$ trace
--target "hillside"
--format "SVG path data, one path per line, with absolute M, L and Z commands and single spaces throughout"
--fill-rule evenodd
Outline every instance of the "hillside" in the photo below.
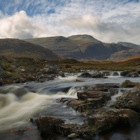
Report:
M 0 39 L 0 56 L 15 57 L 22 57 L 35 58 L 51 60 L 56 60 L 60 58 L 50 50 L 38 45 L 33 44 L 22 40 L 16 39 Z
M 140 45 L 131 43 L 125 42 L 118 42 L 118 44 L 131 48 L 136 49 L 140 49 Z
M 140 54 L 134 56 L 128 57 L 122 60 L 122 62 L 125 61 L 129 61 L 140 60 Z
M 138 49 L 134 49 L 133 53 L 130 53 L 131 48 L 125 45 L 125 46 L 121 44 L 117 43 L 118 44 L 112 43 L 104 43 L 100 41 L 89 35 L 74 35 L 67 38 L 62 36 L 50 37 L 40 38 L 28 39 L 25 41 L 31 42 L 31 43 L 40 45 L 51 50 L 61 57 L 66 58 L 72 58 L 80 60 L 119 60 L 111 56 L 114 54 L 123 51 L 128 55 L 120 57 L 119 61 L 120 60 L 123 58 L 137 54 L 140 54 L 140 51 L 136 50 Z
M 110 59 L 113 60 L 118 61 L 123 60 L 128 58 L 128 59 L 132 57 L 133 58 L 138 55 L 140 54 L 140 50 L 136 49 L 131 49 L 127 50 L 123 50 L 115 53 L 111 55 Z

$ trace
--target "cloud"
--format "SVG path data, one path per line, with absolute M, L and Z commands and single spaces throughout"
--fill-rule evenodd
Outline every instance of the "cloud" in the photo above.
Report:
M 43 28 L 42 30 L 39 26 L 35 25 L 31 19 L 31 18 L 28 17 L 24 11 L 19 11 L 21 12 L 16 13 L 12 16 L 7 16 L 1 15 L 0 24 L 0 38 L 29 38 L 36 37 L 42 33 L 43 33 Z
M 124 41 L 136 43 L 140 44 L 140 39 L 139 41 L 140 33 L 140 2 L 136 2 L 133 0 L 121 0 L 123 1 L 117 0 L 87 0 L 85 3 L 85 0 L 66 0 L 68 1 L 62 0 L 61 1 L 55 0 L 47 1 L 43 0 L 37 1 L 33 0 L 29 1 L 24 0 L 25 4 L 24 2 L 21 6 L 21 1 L 15 0 L 17 9 L 15 7 L 14 11 L 16 11 L 12 16 L 0 13 L 0 24 L 1 22 L 0 31 L 0 37 L 7 37 L 26 38 L 52 36 L 60 35 L 67 36 L 75 34 L 89 34 L 102 41 L 107 42 L 113 42 Z M 19 10 L 23 9 L 26 11 L 17 11 Z

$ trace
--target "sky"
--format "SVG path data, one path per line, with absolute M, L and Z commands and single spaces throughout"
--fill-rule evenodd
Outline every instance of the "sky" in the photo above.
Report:
M 140 44 L 140 0 L 0 0 L 0 38 L 18 38 L 22 39 L 27 38 L 46 37 L 51 36 L 67 36 L 79 34 L 87 34 L 91 35 L 95 38 L 104 42 L 130 42 Z

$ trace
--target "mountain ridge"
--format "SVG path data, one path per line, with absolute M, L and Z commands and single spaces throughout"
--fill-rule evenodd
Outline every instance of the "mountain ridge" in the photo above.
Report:
M 56 60 L 60 58 L 50 50 L 42 47 L 43 46 L 36 45 L 29 42 L 23 41 L 25 40 L 16 39 L 10 38 L 12 39 L 0 39 L 0 51 L 1 49 L 0 54 L 1 56 L 14 57 L 25 57 L 41 59 Z
M 131 48 L 125 44 L 126 45 L 119 43 L 105 43 L 98 40 L 92 36 L 90 35 L 82 34 L 80 35 L 73 35 L 68 37 L 58 36 L 50 37 L 38 38 L 28 39 L 24 40 L 34 44 L 38 44 L 42 46 L 51 50 L 58 55 L 63 58 L 71 58 L 79 60 L 113 60 L 118 61 L 125 58 L 125 55 L 120 53 L 120 59 L 112 56 L 116 54 L 117 53 L 123 51 L 124 51 L 126 52 L 124 53 L 129 55 L 126 57 L 131 56 L 136 54 L 140 54 L 140 50 L 136 48 L 135 47 L 133 53 L 130 53 Z M 132 46 L 132 43 L 131 44 Z

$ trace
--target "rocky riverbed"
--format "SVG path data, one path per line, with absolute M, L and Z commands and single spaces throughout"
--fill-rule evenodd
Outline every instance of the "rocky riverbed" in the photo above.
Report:
M 66 123 L 61 119 L 47 116 L 41 117 L 35 120 L 35 122 L 39 130 L 42 137 L 45 138 L 53 139 L 57 139 L 58 135 L 66 138 L 75 139 L 77 138 L 82 139 L 93 139 L 98 135 L 104 137 L 104 133 L 105 134 L 109 133 L 112 129 L 116 130 L 121 128 L 126 129 L 132 129 L 137 126 L 137 125 L 140 121 L 140 90 L 139 88 L 123 91 L 122 95 L 116 97 L 116 101 L 115 102 L 111 102 L 111 98 L 115 98 L 115 95 L 119 93 L 120 88 L 119 88 L 118 84 L 114 84 L 108 83 L 110 84 L 99 84 L 95 85 L 95 87 L 91 89 L 91 88 L 81 92 L 77 92 L 77 97 L 76 99 L 70 98 L 61 98 L 57 101 L 62 103 L 69 107 L 70 107 L 81 114 L 85 116 L 85 120 L 83 121 L 82 125 L 76 124 Z
M 19 61 L 4 60 L 0 65 L 0 85 L 1 83 L 0 92 L 0 139 L 4 140 L 27 139 L 38 139 L 36 140 L 44 139 L 49 140 L 53 139 L 60 140 L 64 139 L 65 140 L 69 139 L 90 140 L 94 139 L 97 140 L 118 140 L 127 140 L 125 139 L 138 140 L 140 137 L 139 133 L 140 131 L 140 82 L 139 78 L 140 70 L 119 71 L 113 71 L 81 70 L 77 71 L 74 73 L 67 73 L 66 70 L 76 71 L 68 66 L 61 67 L 55 64 L 50 64 L 46 62 L 39 63 L 32 60 L 24 61 L 23 62 Z
M 79 63 L 78 61 L 74 60 L 73 61 L 71 60 L 65 62 L 61 61 L 55 62 L 50 62 L 46 60 L 37 60 L 29 58 L 17 58 L 19 59 L 10 58 L 0 57 L 0 85 L 10 84 L 17 83 L 22 83 L 34 81 L 39 82 L 44 82 L 48 80 L 52 80 L 59 76 L 65 77 L 65 72 L 80 73 L 79 76 L 79 77 L 90 78 L 106 78 L 115 76 L 122 77 L 140 77 L 140 71 L 139 69 L 133 70 L 116 71 L 104 70 L 83 70 L 81 66 L 81 69 L 76 69 L 74 68 L 70 65 L 69 64 L 71 61 L 76 65 L 75 63 Z

